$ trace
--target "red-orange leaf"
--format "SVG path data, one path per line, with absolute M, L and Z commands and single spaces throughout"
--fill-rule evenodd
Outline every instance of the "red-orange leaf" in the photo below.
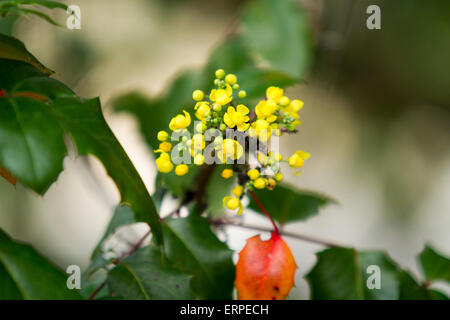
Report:
M 0 168 L 0 177 L 2 177 L 4 178 L 12 184 L 16 186 L 17 180 L 10 172 L 5 169 L 1 167 Z
M 257 235 L 247 240 L 247 243 L 239 255 L 239 259 L 236 268 L 236 280 L 235 282 L 238 293 L 238 299 L 243 300 L 280 300 L 286 298 L 294 284 L 294 279 L 297 266 L 291 251 L 280 235 L 274 232 L 269 240 L 264 241 Z

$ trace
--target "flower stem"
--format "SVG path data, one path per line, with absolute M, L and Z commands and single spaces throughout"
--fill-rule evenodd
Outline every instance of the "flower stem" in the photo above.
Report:
M 272 223 L 274 230 L 275 233 L 277 234 L 281 233 L 279 231 L 279 229 L 275 222 L 265 208 L 259 199 L 253 191 L 249 191 L 253 199 L 265 215 L 270 221 Z

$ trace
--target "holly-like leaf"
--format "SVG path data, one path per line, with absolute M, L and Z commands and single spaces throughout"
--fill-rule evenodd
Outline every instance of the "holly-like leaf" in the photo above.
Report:
M 57 8 L 65 10 L 67 9 L 67 5 L 57 1 L 45 0 L 5 0 L 0 3 L 0 8 L 23 5 L 37 5 L 45 7 L 49 9 L 55 9 Z
M 59 81 L 49 78 L 42 72 L 23 61 L 0 59 L 0 89 L 3 94 L 0 98 L 0 165 L 10 171 L 18 180 L 39 193 L 44 193 L 62 170 L 62 161 L 66 153 L 66 147 L 63 140 L 64 132 L 70 135 L 76 145 L 78 153 L 84 155 L 92 154 L 101 161 L 121 192 L 121 202 L 129 204 L 134 213 L 136 222 L 145 222 L 149 224 L 157 242 L 162 243 L 162 232 L 158 214 L 151 198 L 145 186 L 136 170 L 104 119 L 99 99 L 84 100 L 76 96 L 72 91 Z
M 172 263 L 157 250 L 149 246 L 140 249 L 132 255 L 128 257 L 109 272 L 106 281 L 109 294 L 114 297 L 121 297 L 126 299 L 139 300 L 181 300 L 192 299 L 190 287 L 191 276 L 180 271 L 175 268 Z
M 83 299 L 78 291 L 68 289 L 66 282 L 68 277 L 65 273 L 42 256 L 35 250 L 31 246 L 13 241 L 9 236 L 0 229 L 0 300 L 5 299 L 40 299 L 44 300 L 51 299 L 66 299 L 70 300 Z
M 243 37 L 248 44 L 252 51 L 259 55 L 271 69 L 284 72 L 298 78 L 304 77 L 310 63 L 311 57 L 311 45 L 306 14 L 295 4 L 290 0 L 260 0 L 251 2 L 245 11 L 243 19 L 244 32 Z
M 246 245 L 239 254 L 239 259 L 236 268 L 236 278 L 235 282 L 239 300 L 281 300 L 286 298 L 294 284 L 295 274 L 297 267 L 296 263 L 291 251 L 280 235 L 274 232 L 269 240 L 263 241 L 259 235 L 254 236 L 247 240 Z
M 322 207 L 336 202 L 335 200 L 329 197 L 315 192 L 300 190 L 292 186 L 286 184 L 276 185 L 275 190 L 255 190 L 256 194 L 273 219 L 282 224 L 297 221 L 303 221 L 317 214 Z M 259 213 L 259 206 L 252 200 L 250 203 L 249 207 Z
M 165 251 L 170 260 L 174 262 L 175 266 L 186 273 L 193 275 L 192 284 L 192 290 L 196 297 L 202 299 L 232 299 L 233 281 L 235 273 L 235 269 L 232 259 L 232 251 L 222 242 L 217 237 L 211 230 L 210 226 L 207 220 L 193 213 L 189 217 L 185 218 L 167 219 L 163 224 L 163 228 L 165 243 Z
M 419 257 L 420 263 L 424 274 L 427 281 L 442 280 L 450 282 L 450 259 L 437 252 L 430 246 L 425 246 Z

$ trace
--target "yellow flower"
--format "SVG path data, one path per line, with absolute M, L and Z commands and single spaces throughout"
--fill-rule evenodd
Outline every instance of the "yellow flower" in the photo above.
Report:
M 281 172 L 278 172 L 274 177 L 276 181 L 281 182 L 283 180 L 283 176 Z
M 169 136 L 167 132 L 162 130 L 163 131 L 159 131 L 157 135 L 157 139 L 160 141 L 165 141 L 167 140 Z
M 204 156 L 201 154 L 197 154 L 196 156 L 195 154 L 194 160 L 194 164 L 199 166 L 204 164 Z
M 276 103 L 278 103 L 283 96 L 283 89 L 276 87 L 272 86 L 266 89 L 266 96 L 268 100 L 271 100 L 275 102 Z
M 161 151 L 166 152 L 170 152 L 170 151 L 172 148 L 172 144 L 169 142 L 162 142 L 161 144 L 160 142 L 159 148 Z
M 230 139 L 224 139 L 221 147 L 222 147 L 220 151 L 219 149 L 218 155 L 219 159 L 223 162 L 226 162 L 227 157 L 228 158 L 234 160 L 239 159 L 243 154 L 243 148 L 236 140 Z
M 239 209 L 237 213 L 239 216 L 243 211 L 243 206 L 241 200 L 236 197 L 227 196 L 223 198 L 223 207 L 231 210 L 235 210 L 239 208 Z
M 182 176 L 188 173 L 189 169 L 187 165 L 185 164 L 180 164 L 175 167 L 175 174 L 179 176 Z
M 180 114 L 179 114 L 173 118 L 171 120 L 169 124 L 169 128 L 173 131 L 180 129 L 186 129 L 191 123 L 191 118 L 189 113 L 184 110 L 183 111 L 184 115 Z
M 170 157 L 168 153 L 162 152 L 161 154 L 156 160 L 157 167 L 160 172 L 166 173 L 170 172 L 173 168 L 173 164 L 171 162 Z
M 197 103 L 195 106 L 196 113 L 195 114 L 196 117 L 203 122 L 205 121 L 211 110 L 210 106 L 209 106 L 208 102 L 202 101 L 201 102 L 197 102 Z
M 233 170 L 231 169 L 224 169 L 221 174 L 222 177 L 226 179 L 228 179 L 232 177 L 233 175 Z
M 262 189 L 266 187 L 267 183 L 267 179 L 263 178 L 257 178 L 257 179 L 253 181 L 253 186 L 258 189 Z
M 191 151 L 191 155 L 194 157 L 195 154 L 200 151 L 204 149 L 206 145 L 203 135 L 199 133 L 195 134 L 194 135 L 190 141 Z
M 267 188 L 268 190 L 272 190 L 274 189 L 276 185 L 276 181 L 272 178 L 269 178 L 267 181 Z
M 277 109 L 277 105 L 274 101 L 270 100 L 267 101 L 263 100 L 259 102 L 255 108 L 255 111 L 258 119 L 263 119 L 268 121 L 269 122 L 273 122 L 278 118 L 273 114 L 275 113 Z
M 284 96 L 280 99 L 279 104 L 283 107 L 284 107 L 290 104 L 291 100 L 288 97 Z
M 287 112 L 288 114 L 296 119 L 300 118 L 299 117 L 298 111 L 302 108 L 304 104 L 303 101 L 296 99 L 294 100 L 292 100 L 287 106 L 282 109 L 283 112 Z
M 255 180 L 255 179 L 259 178 L 260 174 L 258 170 L 256 169 L 252 169 L 248 171 L 247 174 L 251 180 Z
M 227 74 L 225 78 L 225 80 L 228 84 L 232 85 L 236 84 L 237 80 L 237 79 L 236 75 L 232 74 Z
M 291 167 L 295 168 L 299 168 L 303 166 L 304 160 L 307 160 L 310 156 L 310 154 L 300 150 L 298 150 L 290 157 L 286 159 Z
M 260 141 L 263 142 L 267 142 L 269 139 L 271 135 L 271 129 L 270 125 L 268 121 L 262 119 L 258 119 L 252 123 L 252 130 L 248 133 L 252 136 L 257 136 Z
M 250 118 L 246 115 L 249 113 L 249 109 L 244 105 L 241 104 L 236 107 L 236 109 L 233 107 L 228 107 L 227 111 L 224 115 L 224 121 L 227 126 L 234 129 L 235 125 L 239 131 L 243 131 L 247 130 L 250 125 L 248 122 Z
M 237 185 L 232 191 L 233 195 L 237 196 L 235 197 L 240 197 L 243 193 L 244 189 L 243 186 L 239 185 Z
M 232 101 L 232 89 L 230 85 L 226 85 L 226 89 L 213 89 L 210 94 L 210 99 L 211 101 L 216 102 L 223 106 L 227 104 Z
M 216 70 L 215 74 L 216 78 L 221 79 L 225 76 L 225 71 L 223 69 L 220 69 Z
M 193 100 L 195 101 L 199 101 L 203 100 L 204 96 L 204 94 L 202 90 L 195 90 L 192 95 Z

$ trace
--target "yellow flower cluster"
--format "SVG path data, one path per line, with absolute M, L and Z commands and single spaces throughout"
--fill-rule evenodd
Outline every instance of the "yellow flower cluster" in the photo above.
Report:
M 206 146 L 205 139 L 207 130 L 213 130 L 216 134 L 213 140 L 215 156 L 224 164 L 228 159 L 234 160 L 241 159 L 247 152 L 239 142 L 225 134 L 228 130 L 248 134 L 246 139 L 255 139 L 260 143 L 268 146 L 272 133 L 278 136 L 286 132 L 295 132 L 297 126 L 301 124 L 299 120 L 299 111 L 303 106 L 303 102 L 296 99 L 292 100 L 284 95 L 284 90 L 274 86 L 267 88 L 265 99 L 258 102 L 252 111 L 241 99 L 247 99 L 247 92 L 241 89 L 236 75 L 226 73 L 222 68 L 215 72 L 214 88 L 207 94 L 201 90 L 194 90 L 191 97 L 194 101 L 193 114 L 200 121 L 194 125 L 192 138 L 183 137 L 181 144 L 192 160 L 192 164 L 181 163 L 176 166 L 174 171 L 177 176 L 188 174 L 190 165 L 202 165 L 206 162 L 203 153 Z M 229 179 L 236 174 L 239 178 L 239 183 L 232 191 L 232 195 L 223 197 L 223 207 L 241 214 L 244 208 L 241 200 L 247 191 L 258 189 L 266 189 L 271 190 L 284 179 L 279 167 L 281 163 L 287 163 L 292 169 L 297 170 L 301 168 L 310 155 L 303 151 L 299 150 L 284 160 L 280 154 L 270 152 L 266 154 L 256 152 L 257 164 L 249 164 L 247 158 L 245 164 L 233 164 L 233 169 L 227 168 L 220 173 L 224 179 Z M 159 153 L 156 163 L 159 171 L 163 173 L 171 172 L 175 167 L 169 154 L 173 148 L 169 140 L 169 133 L 160 130 L 157 135 L 160 147 L 154 152 Z M 169 123 L 169 130 L 178 133 L 190 133 L 191 115 L 186 110 L 172 118 Z

